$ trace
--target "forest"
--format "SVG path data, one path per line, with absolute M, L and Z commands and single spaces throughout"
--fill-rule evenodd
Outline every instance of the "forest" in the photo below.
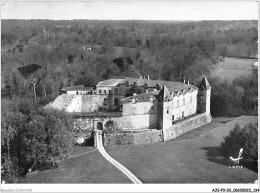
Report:
M 240 21 L 203 21 L 197 22 L 185 21 L 181 22 L 173 21 L 113 21 L 91 20 L 69 20 L 65 21 L 43 20 L 2 20 L 1 37 L 1 55 L 1 88 L 9 89 L 10 98 L 15 97 L 36 98 L 45 104 L 59 95 L 59 90 L 64 87 L 83 84 L 89 86 L 94 86 L 101 80 L 111 78 L 128 76 L 133 77 L 148 76 L 152 79 L 157 79 L 177 81 L 181 81 L 183 77 L 191 82 L 196 82 L 203 76 L 209 76 L 212 70 L 220 60 L 228 56 L 236 57 L 257 58 L 257 47 L 258 33 L 256 20 Z M 29 65 L 38 65 L 37 70 L 25 75 L 20 69 Z

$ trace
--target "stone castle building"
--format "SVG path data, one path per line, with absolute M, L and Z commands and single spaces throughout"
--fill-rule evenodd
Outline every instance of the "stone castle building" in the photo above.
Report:
M 185 120 L 192 119 L 201 114 L 206 117 L 205 123 L 211 122 L 210 107 L 211 86 L 205 76 L 202 80 L 201 83 L 197 86 L 188 82 L 177 82 L 158 80 L 154 80 L 142 78 L 133 78 L 127 77 L 123 79 L 112 79 L 101 81 L 94 87 L 86 87 L 83 85 L 68 87 L 61 90 L 61 95 L 56 98 L 48 107 L 62 109 L 73 114 L 78 115 L 78 120 L 85 122 L 85 126 L 80 125 L 82 129 L 90 129 L 97 126 L 95 121 L 100 123 L 104 126 L 107 121 L 111 120 L 117 123 L 118 127 L 124 130 L 167 129 L 172 128 L 179 123 Z

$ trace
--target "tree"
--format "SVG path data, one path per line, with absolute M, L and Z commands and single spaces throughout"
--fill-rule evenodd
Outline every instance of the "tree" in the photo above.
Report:
M 224 60 L 227 54 L 228 50 L 228 49 L 226 45 L 220 45 L 219 47 L 218 45 L 217 51 L 218 49 L 218 53 Z
M 28 83 L 33 85 L 34 96 L 36 100 L 36 93 L 35 86 L 37 82 L 37 78 L 38 79 L 36 75 L 39 68 L 40 68 L 42 67 L 36 64 L 29 64 L 31 65 L 22 66 L 24 67 L 19 67 L 18 69 L 21 74 Z
M 256 161 L 258 158 L 258 123 L 254 124 L 249 124 L 242 127 L 238 124 L 236 124 L 232 131 L 231 130 L 229 134 L 226 138 L 225 136 L 223 143 L 222 141 L 221 147 L 225 155 L 229 157 L 230 156 L 236 157 L 238 152 L 239 152 L 240 148 L 244 149 L 243 157 L 248 159 L 252 159 Z
M 52 109 L 40 108 L 35 101 L 32 101 L 28 99 L 14 99 L 8 109 L 10 109 L 2 116 L 1 123 L 2 130 L 1 128 L 1 164 L 5 169 L 4 177 L 11 180 L 18 175 L 23 175 L 27 173 L 29 169 L 32 170 L 37 170 L 50 164 L 58 164 L 65 160 L 70 154 L 72 150 L 73 140 L 73 134 L 72 136 L 73 129 L 72 120 L 70 116 L 65 112 Z

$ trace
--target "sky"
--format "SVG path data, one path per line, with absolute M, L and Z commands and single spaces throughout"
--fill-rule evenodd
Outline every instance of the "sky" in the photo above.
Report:
M 68 2 L 47 1 L 43 2 L 24 2 L 20 1 L 12 2 L 1 2 L 1 19 L 48 19 L 61 20 L 84 19 L 113 20 L 245 20 L 258 19 L 258 1 L 179 1 L 151 1 L 145 0 L 143 1 L 92 1 L 84 2 L 80 1 Z

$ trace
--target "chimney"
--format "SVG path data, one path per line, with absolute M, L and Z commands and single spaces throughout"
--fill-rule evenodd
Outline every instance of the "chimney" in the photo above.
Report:
M 187 81 L 188 86 L 189 85 L 189 81 Z
M 185 78 L 183 76 L 183 82 L 185 85 Z

